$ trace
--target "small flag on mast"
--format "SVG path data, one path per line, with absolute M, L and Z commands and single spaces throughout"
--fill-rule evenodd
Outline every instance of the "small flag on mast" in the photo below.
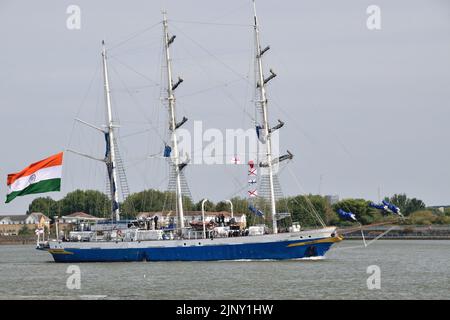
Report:
M 256 189 L 254 190 L 250 190 L 248 191 L 249 197 L 256 197 L 257 195 L 257 191 Z
M 231 162 L 233 164 L 239 164 L 241 163 L 240 159 L 236 156 L 234 157 L 232 157 Z
M 7 203 L 11 202 L 15 197 L 30 194 L 42 193 L 54 191 L 60 191 L 62 171 L 63 152 L 61 152 L 30 165 L 21 171 L 17 173 L 8 174 L 7 179 L 7 188 L 8 186 L 6 202 Z

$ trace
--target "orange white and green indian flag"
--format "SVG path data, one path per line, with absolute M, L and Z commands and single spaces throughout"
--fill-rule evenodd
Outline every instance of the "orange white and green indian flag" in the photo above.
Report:
M 8 186 L 6 202 L 7 203 L 11 201 L 18 196 L 55 191 L 60 191 L 62 171 L 63 152 L 61 152 L 30 165 L 21 171 L 17 173 L 8 174 L 7 181 L 7 188 Z

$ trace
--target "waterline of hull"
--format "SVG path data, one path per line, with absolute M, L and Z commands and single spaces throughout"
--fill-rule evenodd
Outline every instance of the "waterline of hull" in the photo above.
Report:
M 342 240 L 342 238 L 335 236 L 331 236 L 313 239 L 298 239 L 267 242 L 258 242 L 252 241 L 247 243 L 237 242 L 226 243 L 198 242 L 198 245 L 160 246 L 153 244 L 150 240 L 146 243 L 124 244 L 120 242 L 121 246 L 117 246 L 111 245 L 102 247 L 94 244 L 87 248 L 86 244 L 77 246 L 73 243 L 63 243 L 65 247 L 55 247 L 48 250 L 52 255 L 56 262 L 114 262 L 137 261 L 210 261 L 233 260 L 276 260 L 295 259 L 314 258 L 323 257 L 333 244 Z

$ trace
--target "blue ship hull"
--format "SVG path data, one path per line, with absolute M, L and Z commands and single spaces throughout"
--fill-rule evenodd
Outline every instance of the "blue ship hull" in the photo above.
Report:
M 62 249 L 53 249 L 47 250 L 53 255 L 55 262 L 116 262 L 139 261 L 203 261 L 226 260 L 272 260 L 295 259 L 314 257 L 322 257 L 329 250 L 333 243 L 341 240 L 341 238 L 335 237 L 313 240 L 304 240 L 284 241 L 260 243 L 224 244 L 201 246 L 152 247 L 122 248 L 71 248 L 69 243 Z

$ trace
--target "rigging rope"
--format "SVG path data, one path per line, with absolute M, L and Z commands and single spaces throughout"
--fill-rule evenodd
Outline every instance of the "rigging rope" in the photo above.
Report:
M 183 95 L 179 95 L 178 98 L 179 99 L 181 98 L 193 96 L 199 94 L 223 87 L 226 87 L 232 84 L 242 81 L 242 79 L 240 78 L 235 80 L 234 80 L 220 84 L 201 90 L 195 92 L 189 93 Z
M 153 123 L 151 119 L 150 119 L 146 116 L 145 112 L 143 112 L 142 107 L 137 101 L 128 88 L 125 84 L 123 80 L 120 75 L 114 67 L 115 66 L 111 65 L 111 68 L 118 77 L 122 84 L 124 88 L 130 97 L 132 101 L 144 115 L 144 117 L 148 122 L 150 126 L 150 129 L 154 131 L 161 141 L 164 143 L 164 140 L 156 129 L 156 127 Z
M 305 196 L 306 203 L 309 205 L 316 218 L 323 227 L 326 227 L 326 225 L 318 213 L 315 209 L 313 205 L 307 196 Z M 304 190 L 299 181 L 295 175 L 290 167 L 288 167 L 288 169 L 292 177 L 293 177 L 299 188 L 301 190 L 304 192 L 303 190 Z M 296 200 L 294 197 L 294 201 L 296 201 L 298 205 L 299 204 Z
M 117 61 L 117 62 L 125 67 L 139 75 L 150 82 L 155 86 L 160 86 L 160 84 L 154 80 L 148 77 L 142 73 L 140 72 L 128 65 L 123 62 L 115 57 L 113 57 L 111 58 Z
M 253 121 L 255 120 L 252 115 L 247 111 L 245 107 L 242 107 L 240 103 L 236 100 L 234 96 L 225 89 L 229 84 L 236 82 L 240 80 L 244 80 L 247 85 L 250 83 L 247 77 L 240 74 L 206 49 L 197 42 L 188 36 L 183 32 L 177 28 L 174 28 L 181 32 L 189 40 L 199 47 L 209 55 L 219 62 L 238 76 L 239 79 L 234 80 L 227 83 L 220 80 L 214 80 L 221 84 L 216 87 L 222 88 L 222 91 L 226 98 L 227 98 L 241 110 Z M 208 72 L 202 65 L 198 64 L 198 65 L 207 76 L 209 76 Z M 188 48 L 183 47 L 187 54 L 188 54 L 192 57 L 194 56 L 186 49 Z M 185 97 L 190 94 L 183 96 Z M 182 95 L 178 98 L 183 97 Z
M 242 8 L 246 7 L 247 9 L 249 3 L 245 2 L 244 3 L 224 13 L 217 17 L 213 18 L 209 21 L 206 21 L 206 24 L 211 24 L 226 25 L 228 24 L 223 24 L 215 22 L 216 21 L 223 19 L 223 18 L 228 16 L 234 14 L 239 11 L 240 13 L 242 10 Z M 171 21 L 175 22 L 178 20 L 168 20 Z M 235 26 L 236 24 L 230 24 L 231 26 Z M 196 23 L 196 21 L 191 21 L 192 23 Z M 250 25 L 245 25 L 246 26 L 252 26 Z M 238 27 L 239 25 L 239 24 L 237 25 Z M 245 26 L 243 25 L 242 24 L 240 25 Z
M 161 22 L 160 21 L 156 23 L 139 31 L 133 33 L 123 40 L 112 46 L 110 46 L 108 50 L 110 51 L 115 49 L 121 46 L 131 40 L 148 31 L 161 24 Z
M 240 24 L 222 23 L 218 23 L 202 21 L 196 21 L 178 20 L 172 20 L 171 18 L 170 22 L 180 23 L 191 24 L 210 25 L 226 26 L 245 27 L 254 27 L 250 24 Z
M 96 66 L 94 73 L 92 75 L 86 92 L 82 99 L 82 100 L 77 110 L 77 112 L 75 118 L 78 118 L 82 108 L 84 105 L 91 90 L 93 83 L 98 71 L 100 64 L 101 63 L 97 63 Z M 70 147 L 73 134 L 75 128 L 75 124 L 78 122 L 74 119 L 73 122 L 71 130 L 69 134 L 69 138 L 66 145 L 66 149 Z
M 230 71 L 239 77 L 247 82 L 249 82 L 250 81 L 246 77 L 235 70 L 227 64 L 225 63 L 215 55 L 195 40 L 187 35 L 187 34 L 180 29 L 174 26 L 174 29 L 178 30 L 181 33 L 188 39 L 191 41 L 201 49 L 221 64 Z

